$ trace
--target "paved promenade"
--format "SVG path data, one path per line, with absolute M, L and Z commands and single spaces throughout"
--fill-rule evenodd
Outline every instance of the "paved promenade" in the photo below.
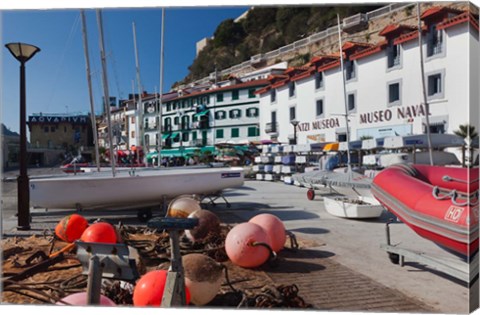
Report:
M 327 213 L 319 196 L 311 201 L 306 198 L 306 189 L 277 182 L 270 182 L 247 180 L 243 187 L 226 191 L 225 196 L 232 205 L 228 209 L 221 199 L 216 199 L 216 205 L 207 207 L 218 214 L 223 223 L 233 224 L 243 222 L 260 213 L 270 213 L 279 217 L 285 225 L 305 246 L 298 252 L 283 251 L 280 256 L 281 259 L 277 267 L 265 271 L 276 283 L 297 284 L 303 297 L 319 310 L 390 312 L 401 312 L 468 313 L 469 291 L 465 284 L 451 277 L 431 269 L 427 266 L 407 261 L 404 267 L 392 264 L 380 244 L 385 242 L 385 224 L 392 216 L 386 212 L 381 218 L 374 220 L 351 220 L 334 217 Z M 4 237 L 16 235 L 39 233 L 46 229 L 53 229 L 58 220 L 69 212 L 61 210 L 50 210 L 46 212 L 41 209 L 32 210 L 32 230 L 24 232 L 16 232 L 16 182 L 2 182 L 2 232 Z M 447 253 L 432 243 L 419 237 L 400 221 L 391 225 L 393 243 L 401 243 L 405 247 L 422 251 L 426 253 L 452 259 L 452 255 Z M 137 225 L 141 223 L 137 220 L 135 211 L 109 212 L 94 211 L 82 213 L 89 219 L 101 217 L 117 224 L 120 219 L 125 224 Z M 38 175 L 49 170 L 36 170 Z M 15 174 L 10 173 L 2 176 L 7 177 Z

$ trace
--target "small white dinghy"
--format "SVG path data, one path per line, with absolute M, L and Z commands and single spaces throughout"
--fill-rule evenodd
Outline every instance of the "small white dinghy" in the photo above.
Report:
M 361 196 L 357 197 L 344 196 L 328 197 L 323 198 L 325 209 L 328 213 L 334 216 L 338 217 L 354 219 L 368 219 L 377 218 L 381 216 L 384 211 L 383 206 L 377 201 L 375 199 Z
M 75 175 L 44 177 L 30 180 L 30 205 L 34 207 L 56 209 L 94 209 L 111 207 L 130 208 L 138 206 L 157 204 L 165 198 L 170 198 L 185 194 L 192 194 L 205 195 L 217 193 L 225 189 L 242 186 L 244 182 L 244 170 L 240 167 L 226 167 L 224 168 L 173 168 L 141 170 L 127 172 L 125 171 L 116 173 L 115 176 L 107 172 L 86 173 Z

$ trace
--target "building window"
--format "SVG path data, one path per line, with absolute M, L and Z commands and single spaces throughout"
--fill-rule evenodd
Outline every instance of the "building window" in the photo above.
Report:
M 354 60 L 347 60 L 345 64 L 346 80 L 350 80 L 356 78 L 355 65 Z
M 347 99 L 348 103 L 347 101 L 348 111 L 350 112 L 355 111 L 356 106 L 355 101 L 355 94 L 353 93 L 349 94 L 348 93 Z
M 323 100 L 317 100 L 316 103 L 316 116 L 318 117 L 322 117 L 324 115 L 324 111 Z
M 397 106 L 401 104 L 401 93 L 400 82 L 394 82 L 396 83 L 392 83 L 388 84 L 388 105 L 391 106 Z
M 67 131 L 67 127 L 65 125 L 64 127 L 64 133 L 68 132 Z
M 192 140 L 197 140 L 197 133 L 198 132 L 194 131 L 192 133 Z
M 179 116 L 175 116 L 177 117 L 174 117 L 174 123 L 175 125 L 179 125 L 179 119 L 180 121 Z
M 131 131 L 131 138 L 135 138 L 135 131 Z
M 295 82 L 289 82 L 288 86 L 289 88 L 289 97 L 294 97 L 295 95 Z
M 222 129 L 217 129 L 216 132 L 216 138 L 221 139 L 225 138 L 224 137 L 224 130 Z
M 49 132 L 49 127 L 47 126 L 45 127 L 44 128 L 44 132 L 47 133 Z
M 164 121 L 165 130 L 167 131 L 171 129 L 171 118 L 169 117 L 167 117 Z
M 226 118 L 226 112 L 222 110 L 218 111 L 216 111 L 215 114 L 215 119 L 220 120 L 222 120 Z
M 429 99 L 442 98 L 443 98 L 444 93 L 443 80 L 443 73 L 436 73 L 427 76 L 427 89 L 428 93 L 427 94 Z
M 249 89 L 248 93 L 248 97 L 251 98 L 255 98 L 255 89 Z
M 189 141 L 189 134 L 188 132 L 184 132 L 183 134 L 182 132 L 182 142 L 186 142 Z
M 315 89 L 319 89 L 322 88 L 324 84 L 323 79 L 323 72 L 316 72 L 315 75 Z
M 272 103 L 275 102 L 276 102 L 276 89 L 272 89 L 270 92 L 270 98 Z
M 231 138 L 238 138 L 239 136 L 239 128 L 232 128 L 231 131 Z
M 401 65 L 400 64 L 400 60 L 401 46 L 399 45 L 393 45 L 391 42 L 387 49 L 387 58 L 388 68 L 390 68 Z
M 297 107 L 293 106 L 289 108 L 289 120 L 291 121 L 296 119 L 296 108 Z
M 259 131 L 258 127 L 252 126 L 254 127 L 248 127 L 248 137 L 255 137 L 259 136 Z
M 178 132 L 173 139 L 173 142 L 177 143 L 180 142 L 180 135 Z
M 238 100 L 239 98 L 239 91 L 237 90 L 233 90 L 232 93 L 232 100 Z
M 216 98 L 217 102 L 223 102 L 223 93 L 217 93 Z
M 135 118 L 133 115 L 131 118 L 131 124 L 134 124 L 135 122 Z
M 251 107 L 253 108 L 248 108 L 246 111 L 246 116 L 249 117 L 258 117 L 259 111 L 259 109 L 257 108 Z
M 442 30 L 437 30 L 437 26 L 436 25 L 432 25 L 429 27 L 429 31 L 427 37 L 427 57 L 433 56 L 434 55 L 439 54 L 442 52 L 443 40 L 443 35 Z
M 241 113 L 240 109 L 233 109 L 235 110 L 230 110 L 229 115 L 230 118 L 233 119 L 239 119 L 241 117 Z

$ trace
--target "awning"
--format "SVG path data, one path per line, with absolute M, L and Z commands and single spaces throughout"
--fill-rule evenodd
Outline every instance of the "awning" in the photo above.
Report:
M 334 143 L 329 143 L 324 146 L 323 151 L 338 151 L 339 145 L 340 144 L 336 142 Z
M 163 134 L 162 137 L 163 141 L 164 140 L 170 137 L 171 134 Z
M 209 110 L 206 110 L 195 114 L 194 116 L 203 116 L 209 113 Z
M 171 136 L 169 137 L 173 139 L 181 133 L 179 132 L 172 132 Z

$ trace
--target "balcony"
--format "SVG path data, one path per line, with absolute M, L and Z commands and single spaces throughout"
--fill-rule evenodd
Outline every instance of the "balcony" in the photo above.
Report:
M 265 131 L 267 134 L 271 134 L 278 133 L 278 122 L 269 122 L 271 123 L 266 123 Z

